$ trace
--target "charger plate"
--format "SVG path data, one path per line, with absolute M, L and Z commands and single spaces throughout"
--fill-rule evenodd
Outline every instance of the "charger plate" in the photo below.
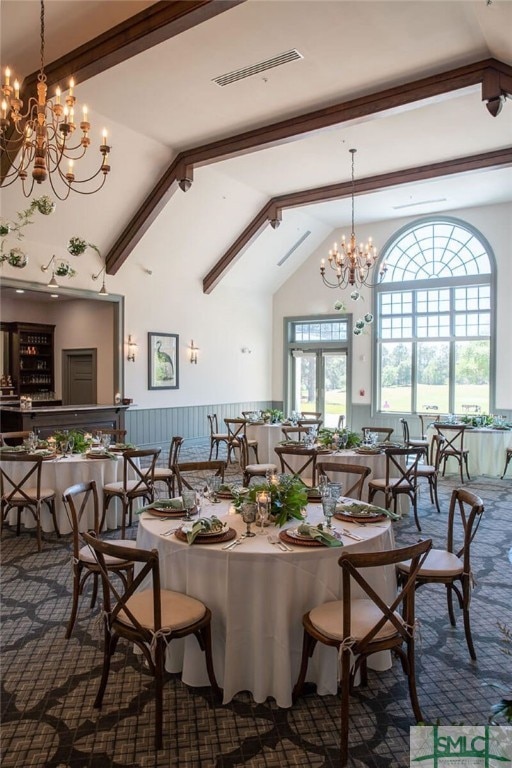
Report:
M 299 534 L 294 534 L 292 530 L 288 531 L 284 530 L 279 532 L 279 538 L 285 543 L 289 545 L 293 545 L 309 547 L 321 547 L 325 546 L 322 542 L 307 536 L 302 536 Z
M 376 523 L 387 519 L 387 515 L 369 509 L 369 511 L 365 512 L 366 505 L 361 505 L 360 509 L 357 508 L 358 506 L 356 502 L 351 504 L 339 505 L 334 515 L 335 518 L 346 522 L 357 521 L 368 523 Z
M 84 456 L 88 459 L 101 459 L 105 460 L 111 458 L 105 453 L 94 453 L 86 452 Z
M 219 490 L 216 494 L 217 498 L 227 500 L 231 500 L 233 497 L 233 493 L 229 490 Z
M 381 448 L 373 449 L 366 449 L 356 448 L 354 452 L 360 455 L 374 455 L 382 453 L 382 449 Z
M 192 544 L 217 544 L 229 541 L 235 538 L 237 534 L 235 529 L 229 528 L 223 532 L 212 534 L 198 534 Z M 187 543 L 187 535 L 181 529 L 177 529 L 174 534 L 176 538 L 180 541 Z

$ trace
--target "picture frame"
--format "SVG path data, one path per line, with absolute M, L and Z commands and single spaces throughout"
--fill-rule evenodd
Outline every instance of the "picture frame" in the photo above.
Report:
M 152 390 L 175 389 L 179 389 L 179 338 L 178 334 L 148 332 L 148 389 Z

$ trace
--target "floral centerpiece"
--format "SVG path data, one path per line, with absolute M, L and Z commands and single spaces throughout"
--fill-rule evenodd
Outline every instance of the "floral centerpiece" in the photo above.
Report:
M 93 440 L 91 434 L 83 432 L 79 430 L 73 429 L 72 430 L 55 432 L 52 437 L 48 439 L 47 443 L 54 442 L 58 449 L 68 442 L 73 442 L 73 446 L 72 451 L 75 453 L 85 453 L 91 445 Z
M 257 502 L 258 493 L 266 492 L 270 498 L 270 514 L 276 524 L 281 526 L 291 519 L 303 520 L 302 510 L 307 506 L 307 488 L 299 479 L 292 476 L 282 475 L 277 483 L 270 482 L 258 483 L 247 488 L 231 489 L 233 496 L 233 506 L 239 511 L 243 502 L 248 501 Z
M 475 427 L 497 427 L 506 428 L 508 425 L 503 417 L 497 417 L 493 415 L 483 414 L 466 415 L 466 414 L 459 417 L 459 422 Z
M 360 446 L 362 442 L 361 435 L 358 434 L 347 429 L 338 429 L 323 427 L 319 430 L 317 439 L 318 443 L 327 447 L 337 448 L 344 444 L 346 448 L 355 448 Z
M 276 424 L 281 423 L 284 419 L 284 414 L 282 410 L 278 409 L 269 409 L 263 412 L 263 418 L 265 422 L 269 422 L 272 424 Z

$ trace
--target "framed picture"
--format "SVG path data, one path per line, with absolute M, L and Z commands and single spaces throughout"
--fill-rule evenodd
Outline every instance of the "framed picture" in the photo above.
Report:
M 178 346 L 179 338 L 178 334 L 156 333 L 148 332 L 148 387 L 150 390 L 171 389 L 175 389 L 179 388 L 179 367 Z

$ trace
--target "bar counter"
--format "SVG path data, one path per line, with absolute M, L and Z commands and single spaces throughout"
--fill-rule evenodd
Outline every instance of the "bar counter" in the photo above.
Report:
M 29 409 L 0 405 L 0 431 L 5 432 L 16 431 L 37 430 L 42 439 L 57 430 L 78 428 L 87 431 L 89 427 L 124 429 L 124 420 L 125 412 L 129 406 L 120 404 L 107 404 L 103 405 L 82 405 L 33 407 Z

